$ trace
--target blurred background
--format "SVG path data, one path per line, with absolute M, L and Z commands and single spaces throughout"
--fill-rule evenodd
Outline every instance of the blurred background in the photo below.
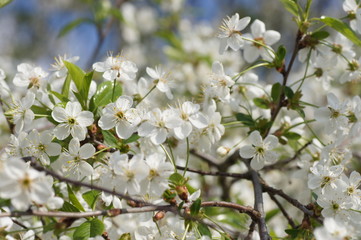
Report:
M 148 64 L 153 65 L 167 61 L 170 55 L 175 53 L 166 48 L 167 44 L 175 46 L 180 38 L 184 48 L 197 49 L 199 42 L 191 36 L 185 36 L 181 34 L 190 28 L 195 30 L 194 35 L 207 35 L 216 39 L 217 32 L 223 18 L 230 16 L 237 12 L 241 17 L 251 16 L 253 20 L 258 18 L 265 22 L 267 28 L 279 31 L 283 36 L 281 44 L 292 45 L 296 27 L 289 13 L 285 11 L 279 0 L 150 0 L 146 1 L 128 0 L 15 0 L 6 6 L 0 9 L 0 68 L 4 69 L 8 76 L 12 76 L 16 71 L 16 66 L 23 61 L 41 66 L 46 70 L 50 68 L 50 64 L 54 62 L 54 57 L 65 54 L 69 57 L 74 56 L 79 56 L 78 65 L 86 69 L 90 69 L 92 63 L 103 60 L 110 50 L 115 54 L 122 52 L 141 67 Z M 329 15 L 335 17 L 341 17 L 343 13 L 342 8 L 342 2 L 338 0 L 321 0 L 313 2 L 313 16 Z M 172 56 L 173 60 L 180 56 Z

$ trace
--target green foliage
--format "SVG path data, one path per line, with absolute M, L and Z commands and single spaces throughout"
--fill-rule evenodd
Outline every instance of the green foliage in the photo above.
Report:
M 287 240 L 313 240 L 315 239 L 313 235 L 311 230 L 305 229 L 286 229 L 285 232 L 289 235 L 283 239 Z
M 102 134 L 104 138 L 104 142 L 109 146 L 115 148 L 117 148 L 119 144 L 119 141 L 110 131 L 106 130 L 102 130 Z
M 66 201 L 64 201 L 64 203 L 61 209 L 59 210 L 66 212 L 80 212 L 80 210 L 70 203 Z
M 268 99 L 262 98 L 254 98 L 253 101 L 256 106 L 262 109 L 269 109 L 270 107 L 270 101 Z
M 318 32 L 313 32 L 311 35 L 311 37 L 317 40 L 322 40 L 328 37 L 329 37 L 330 34 L 326 31 L 316 31 Z
M 201 199 L 199 198 L 195 201 L 194 201 L 190 208 L 190 210 L 191 216 L 196 216 L 198 215 L 201 208 Z
M 71 78 L 75 84 L 78 91 L 79 92 L 73 92 L 76 97 L 84 110 L 88 108 L 87 104 L 88 102 L 88 98 L 89 90 L 93 74 L 93 71 L 88 73 L 86 73 L 80 68 L 76 65 L 72 63 L 65 61 L 64 60 L 64 64 L 68 70 L 69 75 L 70 74 Z
M 273 209 L 267 212 L 265 218 L 266 222 L 267 222 L 269 221 L 279 213 L 280 213 L 280 209 L 276 208 L 277 209 Z
M 211 238 L 212 236 L 211 232 L 208 227 L 208 226 L 202 223 L 198 223 L 197 228 L 199 232 L 202 236 L 207 236 Z
M 91 190 L 91 191 L 86 192 L 82 194 L 82 196 L 83 198 L 90 208 L 94 210 L 96 205 L 96 202 L 99 196 L 100 196 L 100 192 L 95 190 Z
M 300 16 L 299 15 L 299 8 L 297 2 L 298 1 L 292 0 L 280 0 L 280 1 L 283 5 L 286 10 L 296 17 Z
M 252 116 L 247 114 L 241 113 L 237 113 L 235 116 L 237 120 L 241 122 L 246 126 L 251 127 L 255 125 L 255 121 L 253 120 Z
M 8 4 L 12 2 L 14 0 L 0 0 L 0 8 L 4 7 Z
M 104 226 L 103 222 L 98 219 L 94 218 L 94 219 L 87 221 L 83 223 L 78 227 L 76 229 L 74 232 L 73 237 L 74 240 L 85 240 L 90 238 L 91 237 L 95 237 L 101 235 L 102 235 L 103 232 L 105 227 Z
M 74 19 L 76 20 L 72 21 L 64 26 L 60 31 L 58 35 L 58 37 L 62 37 L 66 35 L 72 30 L 79 26 L 80 25 L 84 23 L 92 24 L 96 24 L 95 23 L 92 19 L 86 18 L 80 18 L 78 19 Z
M 68 194 L 70 202 L 72 203 L 74 207 L 75 207 L 79 210 L 84 212 L 85 210 L 79 201 L 69 185 L 67 185 Z
M 89 110 L 93 111 L 91 112 L 96 112 L 97 108 L 104 106 L 112 102 L 113 102 L 112 97 L 116 99 L 122 95 L 122 87 L 120 83 L 119 82 L 115 82 L 115 90 L 114 87 L 114 83 L 111 81 L 106 81 L 98 85 L 97 89 L 90 102 Z M 114 97 L 113 94 L 113 88 L 114 90 Z
M 272 87 L 271 92 L 271 96 L 274 102 L 277 103 L 280 97 L 282 90 L 283 87 L 282 86 L 280 83 L 275 83 Z
M 130 233 L 125 233 L 121 235 L 119 239 L 120 240 L 132 240 Z
M 322 16 L 319 20 L 321 21 L 330 27 L 342 34 L 355 44 L 359 46 L 361 46 L 361 40 L 351 28 L 346 24 L 340 20 L 335 18 Z

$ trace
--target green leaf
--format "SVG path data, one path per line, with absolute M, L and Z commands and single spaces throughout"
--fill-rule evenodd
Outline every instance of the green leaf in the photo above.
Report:
M 90 105 L 90 111 L 95 112 L 98 107 L 101 107 L 106 105 L 112 102 L 113 89 L 114 83 L 111 81 L 107 81 L 102 83 L 97 87 L 96 93 L 93 96 Z M 120 83 L 116 82 L 115 84 L 114 99 L 116 99 L 122 95 L 122 87 Z
M 103 222 L 96 218 L 92 219 L 83 223 L 78 227 L 76 229 L 73 234 L 73 239 L 76 240 L 83 240 L 88 239 L 91 237 L 101 236 L 104 231 L 104 226 Z
M 118 142 L 118 140 L 110 131 L 106 130 L 102 130 L 103 138 L 104 136 L 104 141 L 108 146 L 116 148 L 118 145 L 119 140 Z
M 208 227 L 208 226 L 202 223 L 199 223 L 197 227 L 199 232 L 202 236 L 210 236 L 208 237 L 212 238 L 212 236 L 211 232 Z
M 201 199 L 199 198 L 195 201 L 194 201 L 190 208 L 190 212 L 192 216 L 197 216 L 201 208 Z
M 123 140 L 123 143 L 126 144 L 128 144 L 136 141 L 141 137 L 137 134 L 133 134 L 132 136 L 127 139 Z
M 78 200 L 76 196 L 69 185 L 67 185 L 68 195 L 70 201 L 75 207 L 81 211 L 85 211 L 83 207 L 79 201 Z
M 237 120 L 241 122 L 246 126 L 254 126 L 255 121 L 253 119 L 250 115 L 242 113 L 237 113 L 235 116 Z
M 285 96 L 286 94 L 287 98 L 292 99 L 294 95 L 294 94 L 293 90 L 289 87 L 286 86 L 284 92 L 285 90 Z
M 318 196 L 315 192 L 311 192 L 312 197 L 315 199 L 316 202 L 318 198 Z
M 276 208 L 276 209 L 271 210 L 266 213 L 266 217 L 265 218 L 266 222 L 268 222 L 270 220 L 280 212 L 280 209 Z
M 61 209 L 59 210 L 66 212 L 80 212 L 80 210 L 70 203 L 66 201 L 64 201 L 64 203 Z
M 62 95 L 68 98 L 69 94 L 70 85 L 71 81 L 71 75 L 68 73 L 63 85 L 61 93 L 62 93 Z
M 183 176 L 181 174 L 177 173 L 173 173 L 169 178 L 169 180 L 172 184 L 177 185 L 183 185 L 183 184 L 185 180 Z
M 70 74 L 71 78 L 75 84 L 77 88 L 78 92 L 79 90 L 79 93 L 82 88 L 83 83 L 82 81 L 85 75 L 85 73 L 81 68 L 74 64 L 70 62 L 64 61 L 63 62 L 67 69 L 69 74 Z
M 34 114 L 42 115 L 46 115 L 51 116 L 51 113 L 52 111 L 44 107 L 40 107 L 40 106 L 33 105 L 31 108 L 31 110 L 32 110 Z
M 287 52 L 285 47 L 282 45 L 280 45 L 277 50 L 277 51 L 276 55 L 279 61 L 283 61 L 285 57 Z
M 0 8 L 1 8 L 12 2 L 14 0 L 0 0 Z
M 181 50 L 182 48 L 182 43 L 179 38 L 178 38 L 174 32 L 170 31 L 160 31 L 155 34 L 159 37 L 162 38 L 168 42 L 169 44 L 177 49 Z
M 100 194 L 100 192 L 95 190 L 91 190 L 91 191 L 86 192 L 83 194 L 82 195 L 83 198 L 90 208 L 94 210 L 95 208 L 96 202 Z
M 78 26 L 83 23 L 86 23 L 95 24 L 93 20 L 88 18 L 80 18 L 78 19 L 74 19 L 76 20 L 72 21 L 64 26 L 60 31 L 58 35 L 58 37 L 62 37 L 69 33 L 72 30 Z
M 312 32 L 311 37 L 318 40 L 322 40 L 328 37 L 329 37 L 330 34 L 328 32 L 324 31 L 318 31 L 313 33 Z
M 272 86 L 271 95 L 271 96 L 274 102 L 277 102 L 280 97 L 281 94 L 282 86 L 280 83 L 276 83 Z
M 292 140 L 297 140 L 301 138 L 301 135 L 298 134 L 294 132 L 285 132 L 284 135 L 287 139 Z
M 295 1 L 291 0 L 280 0 L 286 10 L 292 14 L 297 17 L 299 15 L 297 3 Z
M 60 100 L 61 102 L 65 103 L 70 101 L 67 97 L 57 92 L 53 91 L 50 90 L 49 93 L 50 93 Z
M 348 25 L 341 21 L 341 20 L 330 17 L 326 17 L 324 16 L 319 19 L 319 20 L 337 31 L 342 34 L 355 44 L 359 46 L 361 46 L 361 41 L 359 37 L 356 34 Z
M 124 23 L 125 21 L 125 20 L 121 11 L 118 10 L 120 9 L 113 7 L 108 10 L 108 11 L 110 15 L 118 19 L 119 21 Z
M 132 240 L 131 237 L 130 233 L 125 233 L 121 235 L 119 239 L 120 240 Z
M 254 98 L 253 101 L 257 107 L 264 109 L 268 109 L 270 108 L 269 103 L 269 101 L 265 99 L 261 98 Z

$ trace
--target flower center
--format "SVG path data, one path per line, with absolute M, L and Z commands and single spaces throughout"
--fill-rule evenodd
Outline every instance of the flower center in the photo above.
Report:
M 149 176 L 148 177 L 150 181 L 159 176 L 159 174 L 155 169 L 151 169 L 149 172 Z
M 69 118 L 68 119 L 68 124 L 71 125 L 75 125 L 76 123 L 76 119 L 71 117 Z
M 118 119 L 119 120 L 123 120 L 125 117 L 124 112 L 120 111 L 115 114 L 115 115 Z
M 322 180 L 321 187 L 322 188 L 328 184 L 331 180 L 331 177 L 328 176 L 324 176 Z
M 253 44 L 253 45 L 258 48 L 264 47 L 262 46 L 266 44 L 265 43 L 263 37 L 257 37 L 259 38 L 254 38 L 255 43 L 254 41 Z
M 262 147 L 255 147 L 256 153 L 259 155 L 264 156 L 265 152 L 265 149 Z
M 20 180 L 21 187 L 25 190 L 30 190 L 31 184 L 32 184 L 32 180 L 29 177 L 27 173 L 26 172 L 24 178 Z

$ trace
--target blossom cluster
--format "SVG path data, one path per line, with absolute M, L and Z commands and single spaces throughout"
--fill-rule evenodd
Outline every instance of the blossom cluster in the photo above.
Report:
M 203 169 L 195 170 L 201 177 L 190 174 L 192 167 L 205 168 L 202 159 L 218 171 L 233 170 L 259 177 L 258 182 L 274 184 L 289 191 L 286 183 L 295 179 L 278 180 L 280 175 L 287 172 L 300 179 L 299 191 L 294 198 L 314 204 L 312 216 L 324 224 L 313 232 L 316 239 L 350 239 L 360 235 L 361 205 L 361 174 L 351 165 L 358 152 L 352 148 L 361 141 L 361 98 L 357 96 L 341 102 L 342 93 L 336 91 L 337 87 L 359 83 L 361 75 L 360 60 L 354 38 L 347 37 L 343 31 L 337 33 L 300 31 L 306 24 L 301 25 L 293 58 L 286 67 L 285 49 L 282 45 L 275 48 L 282 36 L 276 30 L 267 30 L 264 22 L 246 16 L 242 18 L 237 13 L 223 21 L 216 40 L 203 40 L 205 32 L 195 30 L 185 21 L 180 32 L 181 57 L 210 55 L 211 62 L 200 57 L 199 61 L 178 66 L 165 65 L 151 66 L 138 64 L 125 54 L 115 55 L 109 54 L 103 61 L 95 62 L 90 72 L 85 72 L 75 64 L 79 57 L 58 57 L 48 73 L 41 66 L 25 63 L 18 64 L 15 76 L 7 82 L 5 72 L 0 69 L 0 100 L 11 135 L 9 142 L 0 154 L 0 197 L 9 201 L 2 211 L 54 211 L 73 212 L 144 207 L 136 204 L 146 203 L 150 206 L 176 206 L 179 216 L 161 211 L 128 215 L 109 216 L 72 222 L 67 227 L 77 227 L 99 221 L 111 239 L 124 239 L 128 236 L 132 239 L 229 239 L 222 228 L 210 231 L 204 222 L 195 223 L 194 219 L 206 219 L 211 212 L 200 210 L 201 197 L 219 198 L 220 192 L 229 193 L 224 199 L 242 203 L 250 198 L 241 196 L 249 190 L 245 184 L 235 191 L 235 182 L 219 178 L 222 188 L 215 181 L 201 176 L 208 173 Z M 350 28 L 360 33 L 359 4 L 353 0 L 344 0 L 343 9 L 354 16 L 350 22 Z M 83 183 L 101 187 L 109 191 L 99 191 L 73 187 L 68 183 L 60 182 L 39 169 L 45 169 L 79 184 Z M 45 231 L 45 223 L 34 220 L 31 224 L 43 229 L 37 232 L 45 237 L 56 236 L 67 240 L 70 235 L 65 231 Z M 283 82 L 263 82 L 264 74 L 254 70 L 264 66 L 282 75 Z M 277 235 L 284 236 L 287 223 L 277 220 L 273 226 Z M 0 227 L 10 232 L 14 227 L 10 217 L 0 221 Z M 136 44 L 137 34 L 133 32 L 126 41 L 130 44 Z M 134 5 L 124 5 L 123 13 L 134 11 Z M 222 213 L 216 219 L 228 223 L 227 216 Z M 291 67 L 297 57 L 300 65 L 296 71 Z M 229 173 L 208 172 L 209 175 L 226 175 Z M 165 48 L 166 53 L 174 53 L 175 48 Z M 32 229 L 21 237 L 36 234 Z M 138 30 L 152 33 L 153 28 Z M 327 106 L 322 97 L 327 95 Z M 139 21 L 129 17 L 129 22 Z M 214 51 L 215 42 L 219 51 Z M 123 31 L 134 31 L 125 27 Z

